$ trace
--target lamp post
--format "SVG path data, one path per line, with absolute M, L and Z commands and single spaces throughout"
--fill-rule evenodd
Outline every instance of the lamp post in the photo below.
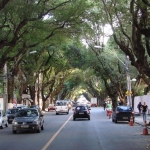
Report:
M 4 70 L 3 81 L 3 99 L 4 107 L 4 111 L 8 110 L 7 109 L 8 98 L 7 87 L 7 61 L 4 66 Z
M 126 62 L 124 63 L 118 56 L 111 52 L 110 53 L 112 54 L 124 65 L 126 72 L 127 88 L 127 93 L 126 91 L 127 99 L 127 105 L 131 106 L 132 108 L 132 100 L 131 93 L 132 95 L 131 86 L 131 81 L 133 80 L 130 79 L 129 64 L 129 56 L 126 56 Z M 103 48 L 100 46 L 93 46 L 96 48 L 101 48 L 99 49 Z
M 130 106 L 132 106 L 132 102 L 131 93 L 132 95 L 131 88 L 131 81 L 130 77 L 129 66 L 128 68 L 129 64 L 129 58 L 130 57 L 126 56 L 126 62 L 125 66 L 126 70 L 127 84 L 127 93 L 126 91 L 127 97 L 127 104 Z

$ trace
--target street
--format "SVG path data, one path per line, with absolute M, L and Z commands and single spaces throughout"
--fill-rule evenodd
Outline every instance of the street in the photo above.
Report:
M 135 123 L 134 126 L 130 126 L 128 122 L 123 122 L 113 123 L 111 119 L 106 116 L 106 112 L 102 108 L 96 107 L 91 107 L 91 120 L 85 119 L 78 119 L 73 122 L 72 115 L 72 110 L 70 110 L 69 114 L 62 114 L 56 115 L 55 111 L 49 112 L 44 112 L 44 129 L 41 133 L 31 132 L 20 132 L 16 134 L 12 134 L 11 123 L 8 128 L 0 129 L 0 150 L 79 150 L 77 149 L 84 150 L 139 150 L 150 149 L 150 135 L 142 135 L 143 131 L 143 127 Z

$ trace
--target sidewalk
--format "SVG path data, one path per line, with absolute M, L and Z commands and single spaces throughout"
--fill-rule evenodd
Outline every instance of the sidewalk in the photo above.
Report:
M 139 124 L 140 125 L 144 126 L 143 115 L 142 114 L 138 115 L 140 114 L 135 114 L 135 123 Z M 150 114 L 147 114 L 146 117 L 146 122 L 149 129 L 150 129 L 150 123 L 149 125 L 150 119 Z

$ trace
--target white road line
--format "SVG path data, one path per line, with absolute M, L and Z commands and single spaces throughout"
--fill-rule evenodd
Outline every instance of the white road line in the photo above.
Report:
M 72 116 L 72 114 L 68 119 L 59 129 L 53 136 L 42 149 L 42 150 L 46 150 L 48 146 L 49 146 L 59 133 L 62 129 L 68 122 Z

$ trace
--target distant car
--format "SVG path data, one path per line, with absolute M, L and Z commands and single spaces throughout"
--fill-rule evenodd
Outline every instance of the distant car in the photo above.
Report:
M 88 107 L 90 108 L 91 106 L 91 102 L 87 102 Z
M 29 108 L 35 108 L 40 110 L 40 107 L 37 105 L 30 105 Z
M 97 104 L 91 104 L 91 107 L 97 107 Z
M 48 109 L 48 111 L 55 110 L 56 108 L 54 104 L 49 104 Z
M 4 127 L 8 127 L 8 120 L 7 115 L 3 112 L 5 111 L 0 110 L 0 129 L 3 129 Z
M 8 109 L 6 112 L 6 114 L 8 118 L 8 123 L 12 123 L 13 119 L 15 118 L 15 114 L 19 111 L 19 108 L 11 108 L 13 109 Z
M 132 108 L 133 107 L 127 106 L 117 106 L 114 110 L 113 108 L 112 115 L 112 122 L 118 123 L 116 122 L 121 121 L 128 121 L 129 122 L 132 115 L 133 119 L 133 123 L 134 121 L 134 112 Z
M 90 110 L 89 112 L 90 108 L 89 108 L 85 105 L 79 105 L 75 107 L 73 114 L 73 120 L 76 120 L 76 118 L 88 118 L 86 119 L 90 120 Z
M 55 104 L 56 108 L 55 106 L 56 110 L 55 108 L 56 114 L 57 115 L 60 113 L 64 113 L 69 114 L 69 109 L 67 103 L 68 105 L 68 102 L 64 100 L 59 100 L 61 101 L 56 101 L 56 106 Z
M 24 109 L 28 107 L 26 105 L 22 105 L 20 106 L 16 106 L 16 108 L 20 109 Z
M 40 132 L 40 131 L 44 129 L 43 124 L 44 124 L 44 120 L 43 116 L 44 116 L 38 109 L 32 108 L 28 108 L 24 109 L 20 109 L 17 113 L 12 123 L 12 131 L 14 134 L 18 132 L 16 131 L 29 131 L 29 130 L 38 132 L 39 134 Z

